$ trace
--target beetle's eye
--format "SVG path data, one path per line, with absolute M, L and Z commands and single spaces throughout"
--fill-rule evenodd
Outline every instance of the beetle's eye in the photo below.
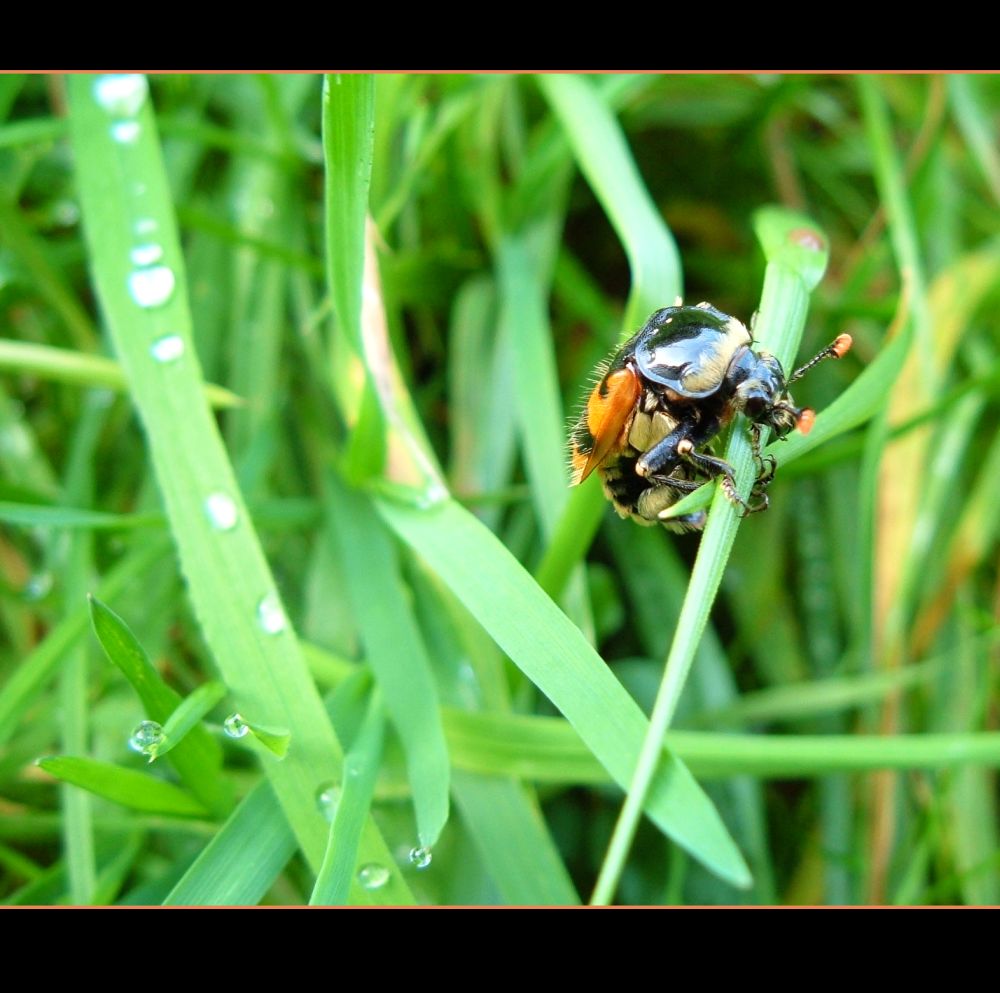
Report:
M 753 420 L 758 420 L 765 412 L 767 405 L 765 399 L 760 396 L 751 396 L 746 401 L 744 410 L 747 417 Z

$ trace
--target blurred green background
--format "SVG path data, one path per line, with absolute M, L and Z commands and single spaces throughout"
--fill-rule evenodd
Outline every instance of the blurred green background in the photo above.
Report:
M 1000 412 L 1000 79 L 986 75 L 383 75 L 0 76 L 0 899 L 8 903 L 293 903 L 558 904 L 589 901 L 603 867 L 607 899 L 636 904 L 998 904 L 1000 848 L 996 810 Z M 779 465 L 769 510 L 740 523 L 717 502 L 718 533 L 678 536 L 617 519 L 595 484 L 567 490 L 565 434 L 597 362 L 677 293 L 771 328 L 802 362 L 844 330 L 854 351 L 813 371 L 794 395 L 820 412 L 815 440 L 774 446 Z M 680 696 L 641 822 L 618 867 L 607 851 L 673 642 L 668 682 Z M 807 222 L 825 238 L 826 274 L 815 282 L 760 234 L 762 207 L 782 232 Z M 151 765 L 127 743 L 141 720 L 171 746 Z M 677 624 L 686 592 L 710 614 L 702 637 Z M 252 733 L 233 738 L 222 726 L 237 711 Z M 765 278 L 791 288 L 761 301 Z M 722 449 L 738 458 L 741 427 Z

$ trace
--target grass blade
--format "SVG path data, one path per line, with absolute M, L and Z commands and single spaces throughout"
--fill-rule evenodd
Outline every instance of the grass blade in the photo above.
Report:
M 74 77 L 69 78 L 71 125 L 82 209 L 98 295 L 148 438 L 153 462 L 195 612 L 207 643 L 240 711 L 257 724 L 287 728 L 293 741 L 286 760 L 262 763 L 311 867 L 320 868 L 328 832 L 314 799 L 321 784 L 339 778 L 342 753 L 292 633 L 214 422 L 202 396 L 203 378 L 191 341 L 191 320 L 183 261 L 152 110 L 143 77 Z M 376 828 L 369 820 L 362 845 L 369 858 L 394 864 Z M 397 903 L 408 901 L 408 889 L 395 869 L 378 898 Z M 157 262 L 145 266 L 146 254 L 137 255 L 152 229 L 156 234 Z M 117 140 L 124 123 L 131 141 Z
M 90 597 L 91 620 L 96 634 L 107 657 L 127 679 L 141 701 L 147 717 L 158 724 L 165 725 L 172 714 L 183 706 L 182 698 L 163 681 L 132 632 L 122 619 L 98 599 Z M 191 791 L 215 814 L 223 815 L 232 805 L 232 789 L 221 776 L 222 752 L 217 741 L 203 728 L 194 728 L 178 748 L 172 749 L 170 762 Z
M 494 535 L 453 501 L 446 501 L 424 512 L 380 499 L 376 505 L 386 521 L 435 571 L 532 682 L 559 708 L 612 776 L 623 787 L 631 772 L 646 725 L 642 714 L 580 632 L 542 592 Z M 723 878 L 739 886 L 750 882 L 746 866 L 709 800 L 677 758 L 670 758 L 659 771 L 646 804 L 650 816 L 666 834 Z M 447 543 L 440 540 L 442 533 L 449 536 Z
M 716 487 L 711 513 L 703 535 L 640 756 L 592 898 L 594 904 L 610 903 L 624 866 L 648 791 L 659 761 L 665 735 L 677 705 L 735 539 L 738 522 L 735 509 L 720 488 Z M 761 304 L 755 333 L 762 344 L 786 366 L 794 353 L 804 325 L 809 289 L 819 279 L 827 257 L 826 240 L 809 220 L 794 212 L 773 210 L 762 216 L 763 247 L 769 255 Z M 733 466 L 738 490 L 744 497 L 749 493 L 753 473 L 748 436 L 738 429 L 732 435 L 724 458 Z M 804 266 L 801 271 L 789 267 L 792 263 Z
M 174 785 L 146 774 L 84 757 L 64 756 L 53 756 L 39 759 L 37 765 L 59 780 L 75 785 L 134 810 L 150 813 L 186 817 L 206 817 L 210 812 L 190 794 Z
M 311 906 L 337 906 L 346 904 L 356 869 L 362 886 L 383 868 L 370 865 L 357 867 L 358 844 L 365 818 L 369 813 L 382 751 L 385 729 L 385 716 L 376 691 L 371 696 L 361 727 L 345 758 L 345 773 L 344 784 L 332 818 L 329 840 L 324 862 L 309 900 Z
M 343 564 L 343 570 L 365 649 L 365 655 L 376 676 L 390 718 L 404 746 L 409 781 L 413 790 L 420 844 L 429 847 L 435 843 L 448 817 L 449 760 L 440 718 L 440 708 L 423 639 L 402 586 L 395 548 L 367 497 L 330 478 L 334 504 L 332 517 Z
M 296 840 L 269 785 L 261 781 L 245 798 L 163 901 L 164 906 L 236 906 L 257 905 L 297 848 Z

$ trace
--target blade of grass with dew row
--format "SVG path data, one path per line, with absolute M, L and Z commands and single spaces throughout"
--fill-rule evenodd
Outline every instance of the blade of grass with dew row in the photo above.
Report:
M 646 720 L 581 633 L 539 588 L 495 536 L 459 505 L 449 500 L 422 511 L 380 498 L 376 504 L 385 521 L 428 563 L 524 673 L 574 725 L 583 739 L 619 784 L 624 785 L 630 775 Z M 714 872 L 737 885 L 746 885 L 750 879 L 744 862 L 710 802 L 681 763 L 670 756 L 657 778 L 647 806 L 651 817 L 661 829 Z M 440 540 L 442 533 L 449 536 L 447 543 Z
M 127 84 L 75 75 L 69 79 L 71 126 L 85 227 L 98 294 L 148 438 L 154 466 L 195 613 L 207 643 L 241 713 L 254 723 L 288 729 L 293 743 L 284 761 L 261 761 L 310 866 L 319 869 L 328 831 L 315 801 L 319 785 L 340 777 L 342 753 L 288 622 L 215 425 L 202 398 L 203 380 L 191 340 L 185 272 L 153 116 L 143 77 L 125 77 Z M 411 896 L 376 827 L 368 820 L 361 848 L 367 860 L 384 862 L 391 877 L 376 897 L 384 902 L 409 903 Z M 155 232 L 156 260 L 151 266 L 143 249 Z

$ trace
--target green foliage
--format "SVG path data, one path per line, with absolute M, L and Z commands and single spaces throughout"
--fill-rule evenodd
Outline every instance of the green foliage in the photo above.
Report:
M 340 76 L 0 76 L 0 900 L 9 903 L 321 904 L 996 903 L 1000 898 L 996 694 L 1000 259 L 997 231 L 1000 89 L 994 76 Z M 652 313 L 682 293 L 753 323 L 754 337 L 789 369 L 847 330 L 855 349 L 795 385 L 796 401 L 817 409 L 814 430 L 768 444 L 779 465 L 768 512 L 742 520 L 716 485 L 703 485 L 674 511 L 710 510 L 704 534 L 678 537 L 615 518 L 595 477 L 569 490 L 563 436 L 598 362 Z M 745 493 L 754 473 L 743 421 L 716 441 Z

